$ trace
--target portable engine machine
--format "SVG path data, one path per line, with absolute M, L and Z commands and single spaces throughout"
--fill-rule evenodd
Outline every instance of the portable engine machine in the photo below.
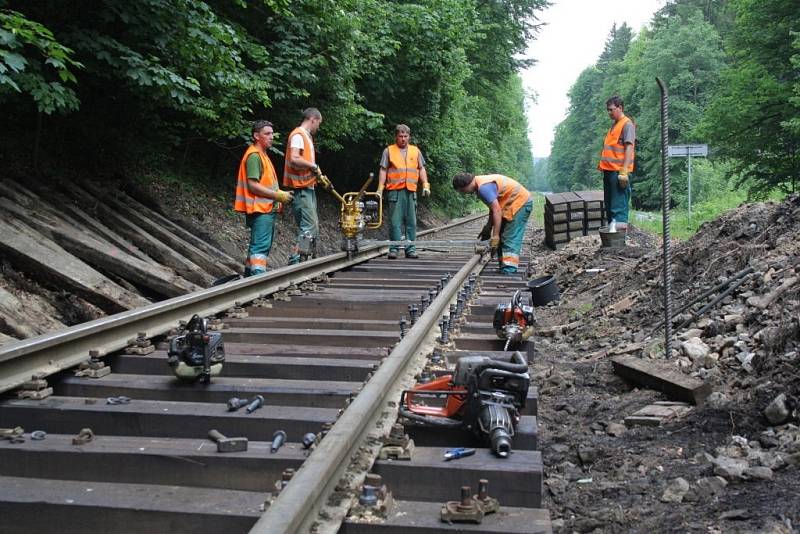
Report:
M 209 383 L 212 376 L 217 376 L 221 371 L 225 358 L 222 332 L 209 332 L 207 319 L 194 315 L 186 325 L 186 333 L 175 337 L 170 342 L 167 361 L 176 377 L 183 380 Z
M 429 426 L 448 428 L 462 428 L 472 432 L 489 443 L 493 452 L 500 457 L 506 457 L 511 453 L 512 438 L 526 402 L 530 381 L 527 359 L 518 351 L 512 354 L 509 362 L 495 360 L 485 356 L 460 357 L 453 373 L 402 392 L 400 402 L 400 414 L 407 419 Z M 435 399 L 443 406 L 428 405 Z

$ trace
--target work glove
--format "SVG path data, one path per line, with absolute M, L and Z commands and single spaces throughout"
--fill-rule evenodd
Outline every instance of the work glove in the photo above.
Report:
M 499 236 L 497 237 L 491 237 L 490 242 L 490 249 L 492 257 L 496 257 L 497 255 L 500 242 L 500 240 Z
M 492 224 L 487 223 L 478 234 L 477 239 L 480 241 L 485 241 L 489 239 L 491 235 Z
M 429 197 L 431 193 L 430 184 L 429 182 L 425 182 L 423 185 L 423 189 L 422 194 L 423 197 Z
M 627 171 L 620 171 L 618 175 L 618 182 L 619 186 L 621 189 L 625 189 L 628 187 L 629 183 L 629 177 Z
M 282 203 L 290 203 L 293 199 L 293 193 L 288 191 L 278 190 L 275 193 L 275 200 Z
M 323 187 L 325 189 L 331 189 L 332 185 L 329 179 L 324 175 L 320 173 L 318 173 L 316 179 L 316 183 Z
M 376 191 L 377 194 L 382 198 L 384 187 L 383 185 L 379 185 Z

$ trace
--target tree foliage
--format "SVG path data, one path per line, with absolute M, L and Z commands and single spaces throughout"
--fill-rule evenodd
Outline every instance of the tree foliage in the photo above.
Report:
M 267 117 L 283 135 L 299 123 L 301 110 L 312 105 L 322 111 L 324 120 L 317 141 L 320 162 L 334 181 L 346 187 L 360 183 L 369 171 L 375 171 L 383 147 L 393 139 L 394 124 L 407 123 L 428 161 L 436 203 L 454 209 L 461 200 L 448 188 L 449 179 L 456 171 L 503 172 L 525 180 L 533 173 L 524 107 L 526 99 L 517 71 L 532 60 L 521 57 L 538 24 L 535 14 L 547 4 L 545 0 L 155 0 L 77 0 L 66 3 L 56 0 L 0 0 L 0 105 L 10 118 L 9 142 L 0 144 L 8 154 L 21 153 L 46 131 L 64 140 L 43 154 L 45 168 L 125 175 L 191 165 L 212 175 L 232 177 L 252 120 Z M 60 114 L 37 124 L 33 117 L 39 112 Z M 278 149 L 286 141 L 278 135 Z

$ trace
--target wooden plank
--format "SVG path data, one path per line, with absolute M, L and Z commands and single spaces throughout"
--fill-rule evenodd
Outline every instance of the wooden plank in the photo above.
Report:
M 237 272 L 241 269 L 243 263 L 231 257 L 223 251 L 212 245 L 206 240 L 185 229 L 178 224 L 163 215 L 139 202 L 131 196 L 127 196 L 126 201 L 131 207 L 163 227 L 188 243 L 197 248 L 216 261 Z
M 200 289 L 200 287 L 187 281 L 168 269 L 149 264 L 125 252 L 112 244 L 98 240 L 93 236 L 65 223 L 52 209 L 46 214 L 42 207 L 45 202 L 39 201 L 36 206 L 18 203 L 8 198 L 0 198 L 0 207 L 9 218 L 16 217 L 39 232 L 48 236 L 73 255 L 96 267 L 112 272 L 140 286 L 146 287 L 162 295 L 169 297 L 177 296 Z
M 332 423 L 336 420 L 338 409 L 332 408 L 293 407 L 266 405 L 249 414 L 243 409 L 230 413 L 224 403 L 181 402 L 158 400 L 132 400 L 129 404 L 117 405 L 107 405 L 104 398 L 76 398 L 53 395 L 41 401 L 12 399 L 5 400 L 0 403 L 0 427 L 11 428 L 18 426 L 29 428 L 44 428 L 47 432 L 76 435 L 81 428 L 89 427 L 98 435 L 173 437 L 184 438 L 206 438 L 209 429 L 217 429 L 227 436 L 240 436 L 259 441 L 271 441 L 275 431 L 283 429 L 291 440 L 298 440 L 307 432 L 319 432 L 324 423 Z
M 218 453 L 216 444 L 205 436 L 193 438 L 170 438 L 96 435 L 90 443 L 80 446 L 72 445 L 73 434 L 60 434 L 50 432 L 43 441 L 30 440 L 28 433 L 24 442 L 10 443 L 0 448 L 0 474 L 4 476 L 18 476 L 102 482 L 178 485 L 250 491 L 271 491 L 285 468 L 299 468 L 309 452 L 297 441 L 288 441 L 275 453 L 270 453 L 271 441 L 249 440 L 247 450 L 234 453 Z
M 411 461 L 377 460 L 373 468 L 374 472 L 381 475 L 395 497 L 401 499 L 419 499 L 430 502 L 442 502 L 458 499 L 460 486 L 475 486 L 480 478 L 488 478 L 492 495 L 499 499 L 502 505 L 540 508 L 542 503 L 542 475 L 543 469 L 541 453 L 537 451 L 516 450 L 506 458 L 500 459 L 487 448 L 477 449 L 475 455 L 448 462 L 443 461 L 444 448 L 416 447 Z M 455 442 L 450 447 L 462 446 Z
M 214 249 L 214 255 L 196 246 L 196 242 L 190 242 L 184 237 L 177 235 L 172 226 L 164 224 L 162 220 L 154 216 L 154 212 L 127 195 L 115 190 L 113 195 L 103 193 L 99 188 L 86 184 L 91 191 L 98 195 L 118 214 L 133 223 L 142 230 L 155 237 L 176 252 L 214 276 L 219 277 L 239 272 L 242 266 L 230 257 L 230 262 L 234 264 L 235 268 L 228 266 L 226 262 L 219 259 L 222 252 Z
M 620 355 L 612 358 L 612 363 L 615 373 L 625 379 L 636 384 L 648 387 L 662 392 L 672 399 L 697 405 L 701 405 L 711 392 L 711 385 L 700 380 L 687 376 L 674 367 L 671 362 L 658 362 L 627 355 Z
M 374 518 L 364 519 L 348 517 L 339 532 L 341 534 L 445 534 L 455 532 L 473 532 L 485 534 L 551 534 L 552 530 L 549 511 L 537 508 L 526 508 L 506 506 L 502 504 L 498 512 L 485 516 L 481 524 L 463 523 L 452 525 L 440 520 L 440 511 L 443 503 L 436 503 L 415 501 L 395 500 L 389 511 L 385 521 L 376 522 Z M 448 500 L 457 501 L 461 496 L 456 492 Z M 492 490 L 494 486 L 490 482 L 488 494 L 493 495 Z M 472 487 L 476 492 L 475 482 Z
M 133 243 L 155 260 L 164 265 L 171 268 L 182 277 L 202 287 L 209 287 L 215 280 L 199 266 L 185 257 L 138 225 L 133 223 L 128 216 L 121 216 L 122 207 L 115 204 L 113 209 L 104 205 L 104 200 L 97 204 L 96 209 L 104 222 L 113 226 L 117 232 Z M 226 271 L 227 275 L 232 273 Z
M 125 484 L 77 481 L 61 481 L 16 477 L 0 477 L 0 483 L 4 489 L 0 509 L 3 519 L 3 530 L 9 532 L 57 532 L 61 534 L 83 534 L 87 532 L 126 534 L 149 532 L 168 532 L 172 534 L 188 534 L 200 532 L 247 532 L 261 515 L 265 496 L 264 492 L 194 488 L 186 486 L 163 486 L 147 484 Z
M 3 238 L 0 242 L 0 250 L 29 267 L 31 271 L 58 282 L 84 299 L 110 312 L 117 312 L 144 306 L 150 303 L 147 299 L 121 287 L 46 237 L 19 221 L 0 219 L 0 234 Z

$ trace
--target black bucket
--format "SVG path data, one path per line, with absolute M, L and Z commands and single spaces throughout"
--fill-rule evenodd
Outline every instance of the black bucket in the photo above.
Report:
M 560 300 L 560 293 L 556 283 L 556 279 L 554 275 L 548 275 L 528 281 L 527 286 L 531 292 L 533 305 L 538 307 L 547 305 L 548 303 Z

